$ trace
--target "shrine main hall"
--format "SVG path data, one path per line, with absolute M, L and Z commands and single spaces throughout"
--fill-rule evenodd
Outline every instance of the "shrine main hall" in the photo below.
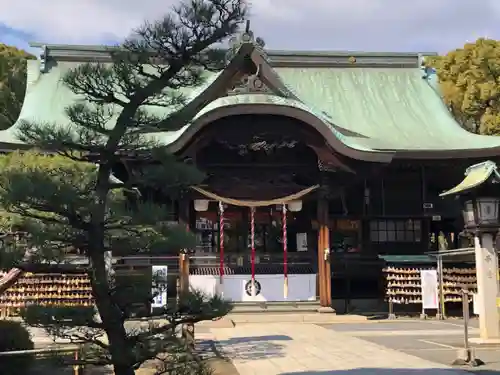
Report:
M 435 249 L 437 235 L 444 234 L 451 246 L 459 246 L 462 225 L 459 202 L 439 199 L 439 194 L 462 180 L 464 168 L 488 159 L 496 161 L 500 152 L 500 138 L 473 134 L 463 129 L 453 118 L 441 98 L 435 71 L 425 66 L 424 57 L 417 53 L 389 53 L 290 51 L 268 50 L 249 33 L 233 40 L 224 70 L 206 73 L 206 83 L 184 93 L 188 99 L 183 110 L 190 120 L 179 130 L 155 134 L 163 146 L 180 159 L 195 165 L 207 175 L 202 184 L 186 190 L 173 206 L 175 219 L 183 222 L 197 235 L 198 245 L 191 250 L 190 285 L 211 293 L 222 287 L 224 296 L 236 302 L 309 302 L 328 307 L 338 298 L 383 298 L 381 258 L 389 256 L 416 256 Z M 0 143 L 4 152 L 26 148 L 18 136 L 18 127 L 24 120 L 70 125 L 64 108 L 80 99 L 60 81 L 68 71 L 85 62 L 113 63 L 107 46 L 32 45 L 42 49 L 41 58 L 29 61 L 26 95 L 18 122 L 8 129 L 0 131 Z M 124 160 L 122 165 L 116 165 L 115 175 L 126 181 L 126 171 L 142 165 L 134 160 Z M 152 108 L 156 115 L 169 115 L 166 108 Z

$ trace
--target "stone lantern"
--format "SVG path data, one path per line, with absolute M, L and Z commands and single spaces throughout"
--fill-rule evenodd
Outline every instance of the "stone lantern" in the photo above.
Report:
M 467 168 L 464 180 L 453 188 L 441 194 L 440 197 L 455 196 L 459 198 L 463 205 L 463 216 L 465 231 L 474 236 L 474 246 L 478 291 L 478 304 L 480 328 L 480 341 L 485 342 L 500 341 L 500 318 L 497 306 L 498 289 L 498 259 L 495 241 L 496 236 L 500 227 L 499 207 L 500 203 L 500 174 L 495 163 L 490 160 Z

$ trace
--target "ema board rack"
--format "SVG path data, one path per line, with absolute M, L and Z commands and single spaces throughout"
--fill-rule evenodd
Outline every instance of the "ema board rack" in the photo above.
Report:
M 37 274 L 25 273 L 16 283 L 0 296 L 0 307 L 11 311 L 20 309 L 29 305 L 52 306 L 92 306 L 94 303 L 89 278 L 84 274 Z M 2 276 L 6 274 L 0 274 Z
M 384 268 L 384 273 L 386 281 L 386 298 L 388 302 L 396 304 L 417 304 L 422 303 L 422 291 L 421 278 L 420 274 L 422 270 L 434 270 L 437 268 L 412 266 L 405 267 L 391 266 Z M 443 269 L 442 284 L 443 282 L 443 294 L 444 302 L 462 302 L 462 289 L 465 284 L 471 293 L 477 293 L 476 270 L 472 267 L 450 267 Z M 471 296 L 470 302 L 473 300 Z

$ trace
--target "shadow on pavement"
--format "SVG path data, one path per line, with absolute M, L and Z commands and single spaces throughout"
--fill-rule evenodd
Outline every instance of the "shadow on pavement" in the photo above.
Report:
M 242 337 L 219 341 L 215 343 L 216 351 L 224 357 L 230 358 L 233 360 L 254 360 L 283 357 L 284 355 L 283 348 L 284 346 L 274 342 L 279 341 L 289 341 L 293 340 L 291 337 L 282 335 L 270 335 L 266 336 Z
M 500 375 L 499 371 L 484 370 L 478 369 L 469 369 L 465 370 L 459 369 L 444 369 L 440 368 L 418 369 L 400 369 L 396 368 L 392 369 L 386 368 L 356 368 L 358 369 L 344 370 L 316 371 L 309 371 L 287 372 L 278 375 L 465 375 L 469 374 L 486 375 Z

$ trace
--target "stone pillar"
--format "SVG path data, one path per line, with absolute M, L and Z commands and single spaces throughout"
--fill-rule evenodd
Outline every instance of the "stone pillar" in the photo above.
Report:
M 498 309 L 496 302 L 498 294 L 498 283 L 497 279 L 498 271 L 498 259 L 494 244 L 493 235 L 489 233 L 481 233 L 481 239 L 476 235 L 474 239 L 476 268 L 478 291 L 478 296 L 477 300 L 479 311 L 480 341 L 500 341 L 500 326 Z

